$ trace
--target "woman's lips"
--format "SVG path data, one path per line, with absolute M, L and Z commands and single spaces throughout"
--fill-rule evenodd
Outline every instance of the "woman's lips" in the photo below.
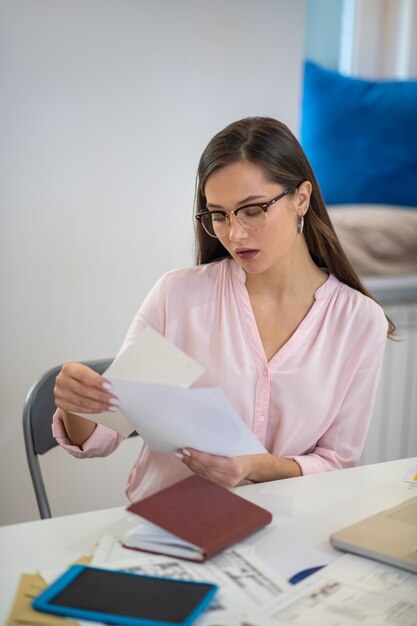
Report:
M 236 253 L 239 258 L 243 260 L 250 260 L 254 258 L 258 253 L 259 251 L 256 249 L 238 249 L 237 248 Z

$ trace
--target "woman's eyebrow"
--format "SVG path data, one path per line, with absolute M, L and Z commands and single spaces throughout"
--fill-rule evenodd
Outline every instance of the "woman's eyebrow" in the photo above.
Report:
M 252 202 L 259 199 L 264 199 L 268 196 L 260 195 L 252 195 L 245 198 L 238 202 L 236 206 L 239 206 L 248 203 Z M 213 203 L 208 203 L 206 204 L 207 208 L 220 209 L 224 210 L 224 207 L 221 205 L 217 205 Z

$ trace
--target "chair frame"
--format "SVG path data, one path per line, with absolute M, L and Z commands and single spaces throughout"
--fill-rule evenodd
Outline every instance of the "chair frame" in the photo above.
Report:
M 52 517 L 42 472 L 38 457 L 58 445 L 52 434 L 52 430 L 50 426 L 50 437 L 47 428 L 48 421 L 52 424 L 52 416 L 55 409 L 53 390 L 55 379 L 61 369 L 62 364 L 47 371 L 30 389 L 26 397 L 23 410 L 23 431 L 27 461 L 32 481 L 36 499 L 41 519 L 46 519 Z M 84 364 L 101 374 L 109 367 L 114 359 L 103 359 L 91 361 L 85 361 Z M 36 416 L 39 404 L 44 404 L 46 413 Z M 36 426 L 41 427 L 42 433 Z

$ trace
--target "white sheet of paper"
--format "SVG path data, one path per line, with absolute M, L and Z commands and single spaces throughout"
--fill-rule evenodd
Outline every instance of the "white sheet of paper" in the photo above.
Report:
M 341 553 L 329 547 L 310 546 L 301 542 L 296 545 L 291 545 L 281 550 L 277 553 L 271 553 L 267 561 L 270 566 L 288 581 L 297 574 L 309 569 L 322 566 L 326 566 L 341 557 Z
M 151 328 L 146 328 L 141 332 L 121 355 L 117 357 L 103 375 L 107 380 L 114 376 L 118 379 L 175 386 L 183 388 L 189 387 L 193 382 L 199 378 L 204 371 L 203 367 Z M 127 437 L 134 429 L 122 411 L 108 411 L 97 414 L 76 413 L 79 415 L 113 429 Z
M 114 392 L 119 398 L 121 410 L 141 436 L 152 449 L 159 452 L 172 453 L 181 448 L 190 447 L 213 454 L 228 456 L 265 453 L 265 449 L 254 434 L 242 420 L 222 390 L 218 388 L 197 388 L 185 389 L 119 379 L 106 375 L 112 382 Z

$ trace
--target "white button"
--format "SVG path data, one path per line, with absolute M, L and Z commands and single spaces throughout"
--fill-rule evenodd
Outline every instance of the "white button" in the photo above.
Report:
M 264 422 L 265 420 L 265 416 L 262 415 L 258 417 L 258 421 L 260 422 Z
M 268 376 L 269 371 L 267 367 L 265 367 L 263 371 L 263 374 L 265 377 Z

